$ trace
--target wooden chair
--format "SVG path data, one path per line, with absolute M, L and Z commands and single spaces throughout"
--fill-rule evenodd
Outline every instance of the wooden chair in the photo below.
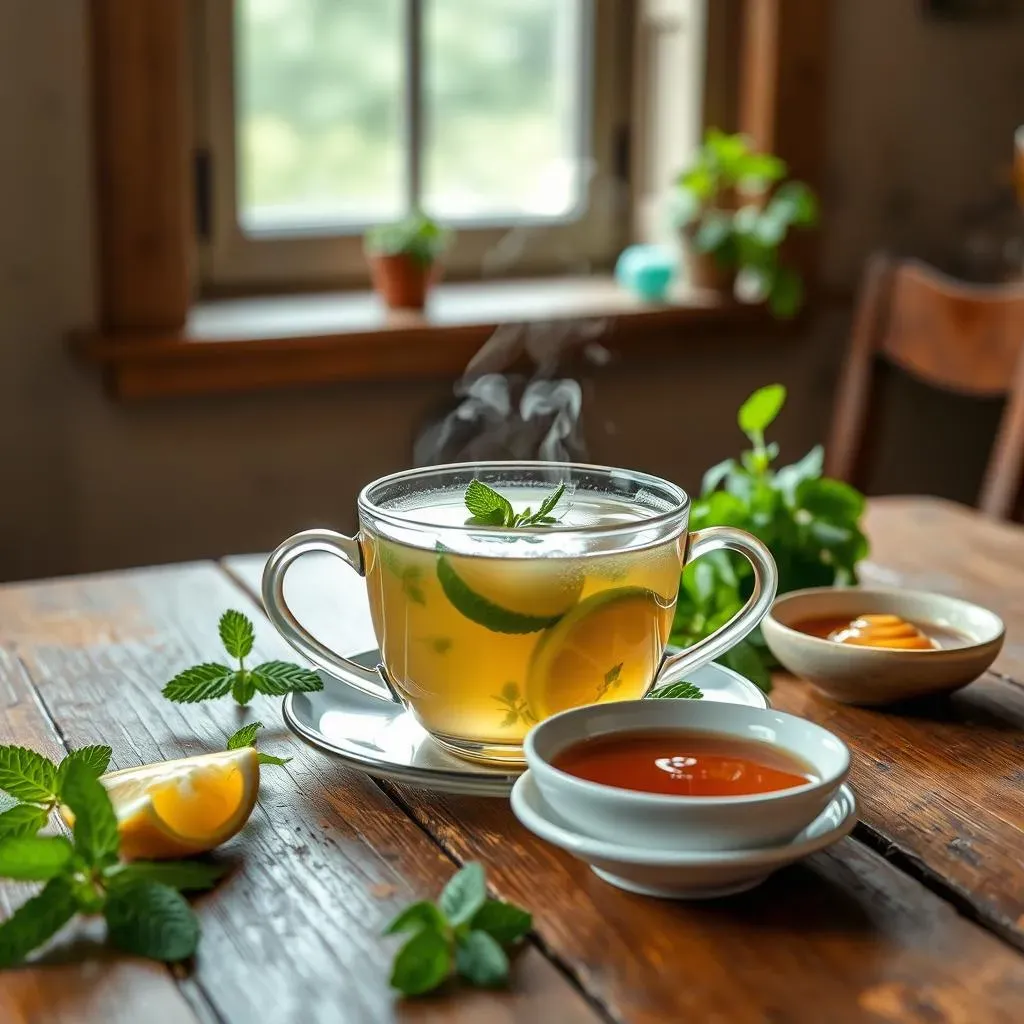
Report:
M 855 484 L 862 478 L 874 367 L 877 358 L 888 360 L 925 383 L 962 394 L 983 397 L 1007 396 L 1007 404 L 983 480 L 979 508 L 988 515 L 1004 519 L 1012 514 L 1024 472 L 1024 285 L 977 286 L 958 282 L 917 261 L 896 261 L 878 254 L 870 259 L 854 321 L 851 343 L 840 382 L 830 438 L 826 451 L 826 473 Z

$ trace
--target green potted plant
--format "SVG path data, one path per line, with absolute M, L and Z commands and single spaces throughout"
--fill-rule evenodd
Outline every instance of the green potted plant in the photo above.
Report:
M 416 211 L 397 223 L 381 225 L 370 230 L 365 237 L 365 246 L 374 286 L 390 309 L 423 309 L 430 286 L 438 275 L 438 260 L 449 242 L 450 232 L 420 211 Z
M 672 216 L 680 233 L 688 278 L 696 287 L 725 292 L 747 302 L 767 302 L 774 315 L 784 317 L 795 315 L 803 301 L 803 284 L 798 272 L 780 262 L 780 250 L 791 227 L 810 227 L 818 221 L 817 201 L 811 189 L 801 181 L 784 181 L 788 166 L 776 155 L 754 152 L 746 135 L 728 135 L 713 127 L 707 134 L 693 164 L 678 175 L 672 197 Z
M 823 476 L 823 447 L 816 446 L 794 464 L 778 467 L 779 444 L 766 441 L 765 432 L 784 406 L 787 391 L 780 383 L 759 388 L 741 405 L 737 423 L 752 447 L 709 468 L 704 475 L 700 496 L 693 499 L 689 528 L 697 530 L 722 524 L 746 529 L 769 547 L 778 568 L 780 594 L 807 587 L 856 585 L 858 564 L 868 553 L 868 542 L 861 528 L 866 498 L 848 484 Z M 686 648 L 726 623 L 743 605 L 753 591 L 753 570 L 748 562 L 725 551 L 712 553 L 684 568 L 672 631 L 672 643 Z M 775 663 L 758 630 L 718 659 L 768 690 Z

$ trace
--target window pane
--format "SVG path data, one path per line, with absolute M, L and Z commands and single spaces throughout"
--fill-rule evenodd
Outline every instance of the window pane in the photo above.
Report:
M 342 227 L 399 215 L 405 207 L 403 139 L 404 42 L 403 0 L 236 0 L 236 87 L 239 220 L 244 230 L 261 230 Z
M 557 217 L 572 212 L 580 200 L 582 172 L 580 142 L 584 113 L 581 103 L 583 0 L 425 0 L 423 69 L 424 83 L 424 204 L 430 213 L 443 218 Z

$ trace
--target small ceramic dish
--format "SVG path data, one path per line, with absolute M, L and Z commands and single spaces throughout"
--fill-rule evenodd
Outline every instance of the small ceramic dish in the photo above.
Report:
M 760 849 L 725 852 L 685 852 L 650 850 L 592 838 L 574 829 L 544 801 L 532 771 L 526 771 L 512 789 L 511 807 L 518 820 L 530 831 L 588 864 L 602 880 L 627 891 L 649 896 L 679 899 L 706 899 L 730 895 L 752 889 L 775 871 L 839 841 L 852 830 L 857 818 L 856 802 L 850 786 L 841 785 L 834 798 L 814 821 L 790 842 Z
M 526 761 L 546 802 L 575 830 L 599 840 L 618 842 L 628 835 L 630 844 L 652 850 L 726 851 L 771 846 L 790 841 L 823 811 L 849 772 L 849 750 L 835 735 L 808 721 L 777 711 L 691 700 L 640 700 L 591 705 L 562 712 L 532 728 L 524 743 Z M 640 731 L 674 728 L 714 733 L 771 744 L 793 755 L 809 766 L 817 779 L 802 786 L 746 796 L 676 796 L 641 792 L 584 780 L 553 767 L 552 761 L 570 746 L 590 738 Z
M 893 589 L 815 588 L 788 593 L 778 599 L 761 626 L 769 650 L 788 671 L 809 681 L 835 700 L 852 704 L 879 705 L 954 691 L 977 678 L 993 663 L 1004 643 L 1004 625 L 999 617 L 987 609 L 959 599 L 931 593 Z M 929 625 L 965 636 L 966 645 L 928 650 L 904 650 L 849 645 L 799 632 L 793 625 L 815 618 L 853 619 L 860 615 L 876 613 L 894 614 L 928 631 Z

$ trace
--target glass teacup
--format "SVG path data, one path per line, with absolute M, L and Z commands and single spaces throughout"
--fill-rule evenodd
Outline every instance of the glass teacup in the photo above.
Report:
M 266 612 L 287 641 L 315 665 L 376 696 L 405 704 L 437 742 L 457 755 L 490 763 L 522 762 L 522 740 L 532 725 L 562 710 L 590 703 L 639 698 L 724 653 L 753 630 L 770 608 L 778 585 L 775 565 L 765 545 L 743 531 L 723 526 L 687 534 L 689 499 L 679 487 L 656 477 L 633 471 L 567 463 L 495 462 L 441 466 L 396 473 L 368 485 L 358 497 L 359 533 L 353 538 L 323 529 L 301 532 L 282 543 L 269 558 L 262 581 Z M 315 551 L 333 553 L 364 576 L 382 661 L 374 672 L 330 650 L 300 626 L 283 597 L 286 568 L 300 555 Z M 720 548 L 740 552 L 754 567 L 754 589 L 746 606 L 722 628 L 683 652 L 666 653 L 682 565 Z M 565 491 L 544 520 L 513 527 L 467 522 L 466 490 L 475 479 L 505 498 L 514 512 L 537 516 L 545 499 L 564 484 Z

